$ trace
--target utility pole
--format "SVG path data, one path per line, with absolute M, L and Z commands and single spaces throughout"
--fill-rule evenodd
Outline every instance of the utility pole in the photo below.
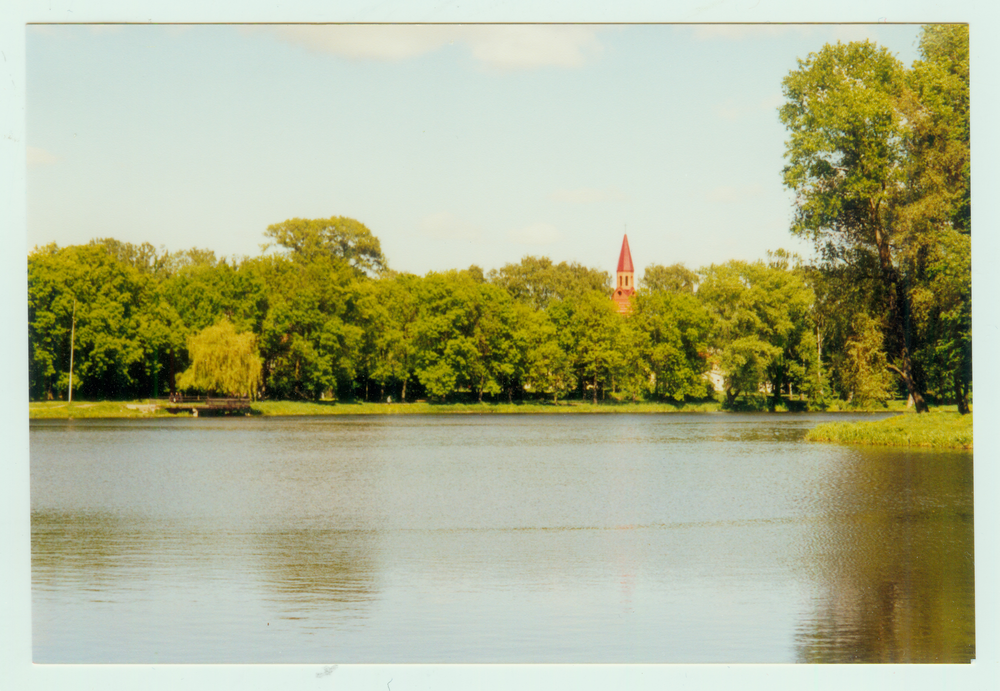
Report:
M 76 306 L 77 302 L 75 297 L 74 299 L 74 303 L 71 328 L 71 346 L 70 361 L 69 380 L 68 403 L 72 403 L 73 372 L 75 337 L 75 318 Z

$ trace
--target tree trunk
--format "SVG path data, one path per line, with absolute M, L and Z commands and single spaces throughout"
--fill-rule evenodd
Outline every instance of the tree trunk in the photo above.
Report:
M 402 402 L 405 402 L 407 380 L 404 378 L 402 382 L 401 399 Z
M 727 407 L 733 408 L 735 401 L 739 394 L 739 392 L 727 388 L 725 394 L 726 395 Z
M 956 401 L 959 413 L 963 415 L 968 414 L 970 411 L 968 404 L 967 392 L 967 388 L 962 380 L 961 372 L 956 370 L 954 377 L 954 384 Z
M 593 383 L 593 405 L 597 405 L 598 401 L 597 396 L 597 376 L 595 372 Z
M 889 367 L 902 378 L 914 403 L 917 413 L 928 412 L 929 408 L 923 398 L 920 385 L 916 375 L 910 353 L 909 342 L 909 325 L 908 302 L 906 290 L 898 271 L 892 261 L 889 239 L 877 224 L 875 236 L 883 279 L 888 289 L 888 306 L 889 330 L 886 348 L 887 352 L 896 356 L 897 363 Z
M 175 379 L 176 375 L 176 358 L 174 349 L 171 346 L 169 353 L 169 366 L 168 385 L 170 394 L 176 394 L 176 383 Z

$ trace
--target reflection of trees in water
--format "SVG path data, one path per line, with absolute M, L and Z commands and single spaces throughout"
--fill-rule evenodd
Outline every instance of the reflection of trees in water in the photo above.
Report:
M 282 601 L 294 603 L 307 609 L 324 608 L 332 604 L 341 610 L 343 605 L 360 605 L 374 601 L 378 596 L 377 576 L 378 566 L 374 551 L 375 530 L 342 530 L 321 528 L 264 531 L 255 536 L 261 561 L 260 568 L 267 587 Z
M 901 452 L 867 452 L 852 460 L 845 459 L 844 471 L 835 476 L 829 488 L 825 527 L 809 557 L 816 566 L 823 591 L 816 614 L 800 627 L 797 644 L 800 662 L 967 662 L 975 656 L 972 461 L 972 455 Z
M 149 530 L 131 518 L 107 512 L 34 511 L 31 520 L 33 581 L 43 585 L 69 579 L 85 581 L 95 586 L 121 579 L 122 571 L 134 566 L 137 559 L 149 551 Z M 139 578 L 142 570 L 134 570 L 129 578 Z

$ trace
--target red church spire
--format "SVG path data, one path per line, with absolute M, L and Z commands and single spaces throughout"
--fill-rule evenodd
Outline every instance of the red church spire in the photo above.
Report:
M 627 314 L 631 311 L 630 296 L 635 293 L 634 270 L 627 235 L 624 236 L 617 269 L 616 286 L 612 298 L 615 302 L 619 313 Z
M 627 235 L 626 233 L 624 237 L 617 268 L 617 272 L 634 272 Z

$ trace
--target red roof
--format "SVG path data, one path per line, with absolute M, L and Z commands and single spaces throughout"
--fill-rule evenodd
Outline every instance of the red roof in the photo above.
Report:
M 624 237 L 617 269 L 618 272 L 634 272 L 629 246 L 627 237 L 627 233 Z

